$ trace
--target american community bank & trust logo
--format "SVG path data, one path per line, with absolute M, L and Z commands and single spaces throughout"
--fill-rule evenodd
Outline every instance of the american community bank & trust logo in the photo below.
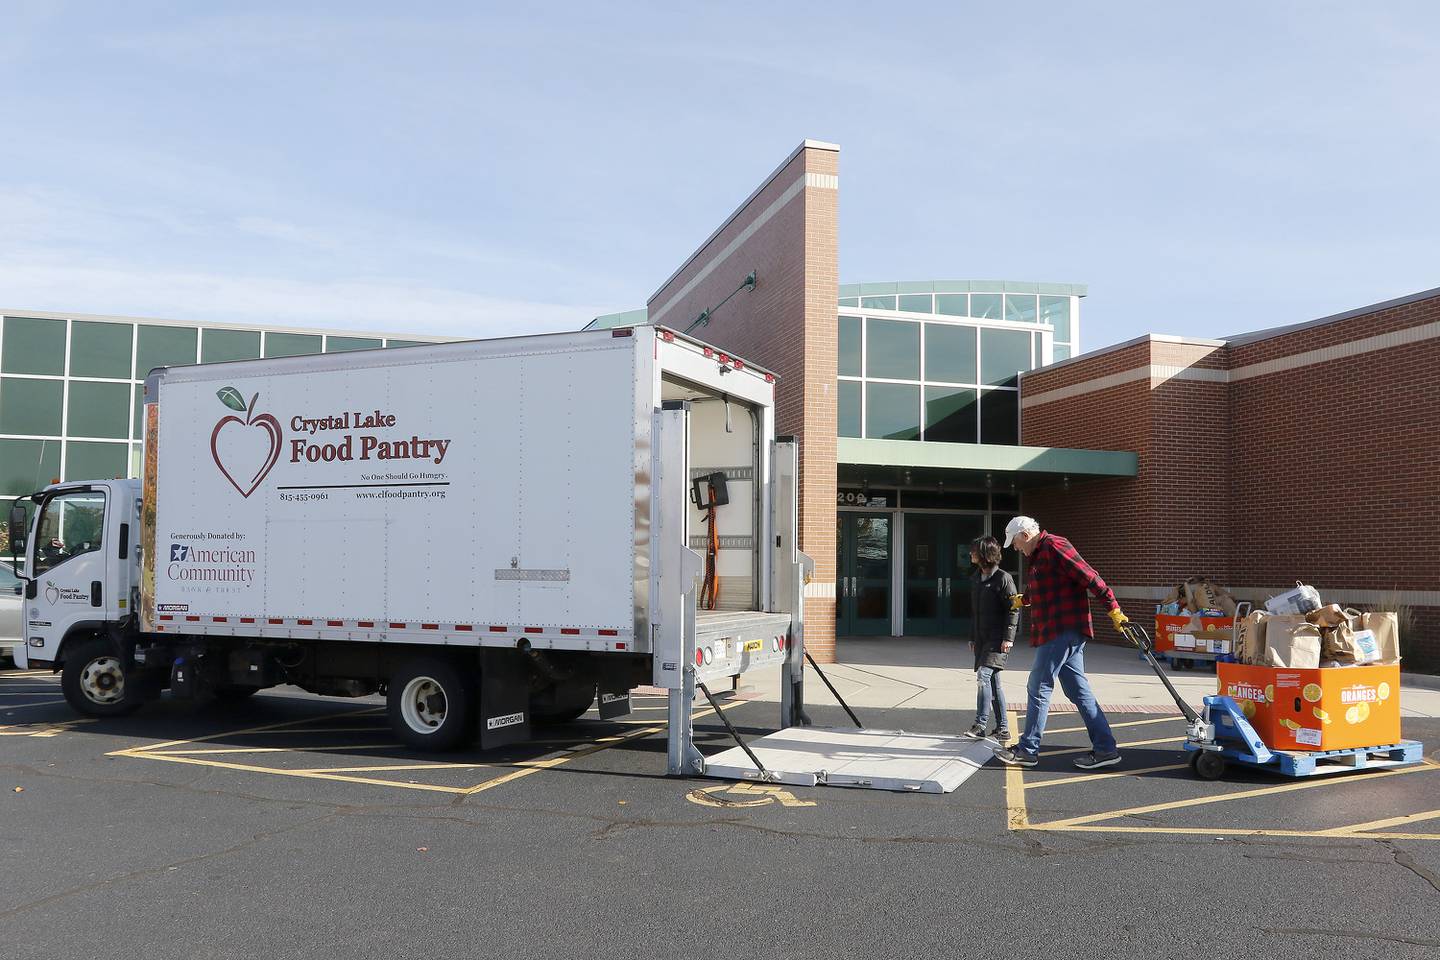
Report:
M 215 464 L 227 481 L 246 499 L 252 494 L 277 462 L 282 449 L 283 435 L 281 426 L 272 414 L 255 412 L 258 391 L 246 405 L 241 394 L 233 387 L 227 386 L 217 391 L 217 397 L 227 408 L 244 415 L 244 419 L 234 414 L 224 416 L 216 424 L 210 437 L 210 447 Z

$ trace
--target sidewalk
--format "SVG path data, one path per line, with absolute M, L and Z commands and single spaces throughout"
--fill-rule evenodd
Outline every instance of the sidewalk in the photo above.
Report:
M 973 657 L 965 643 L 947 638 L 875 638 L 844 638 L 838 642 L 839 663 L 821 667 L 848 703 L 854 707 L 975 710 Z M 1109 713 L 1179 713 L 1158 679 L 1134 649 L 1092 642 L 1085 649 L 1086 672 L 1098 700 Z M 1001 677 L 1010 711 L 1024 712 L 1028 676 L 1034 648 L 1017 644 Z M 1440 691 L 1410 684 L 1408 675 L 1401 689 L 1403 717 L 1440 718 Z M 1197 708 L 1205 695 L 1217 692 L 1214 672 L 1166 671 L 1178 691 Z M 779 671 L 759 671 L 744 678 L 757 699 L 778 700 Z M 807 665 L 806 699 L 817 704 L 834 702 L 828 691 Z M 1073 707 L 1057 688 L 1051 707 L 1052 712 L 1073 711 Z

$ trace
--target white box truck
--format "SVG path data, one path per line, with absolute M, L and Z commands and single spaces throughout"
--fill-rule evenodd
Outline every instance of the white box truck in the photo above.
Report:
M 774 374 L 662 327 L 609 330 L 156 369 L 145 382 L 143 479 L 56 483 L 16 504 L 11 521 L 25 582 L 24 640 L 18 665 L 59 670 L 66 700 L 92 717 L 125 713 L 158 696 L 239 698 L 281 683 L 329 696 L 385 695 L 395 734 L 417 748 L 454 749 L 478 737 L 483 749 L 526 738 L 533 723 L 574 720 L 599 698 L 602 717 L 628 713 L 630 690 L 648 684 L 671 691 L 670 772 L 703 772 L 689 727 L 695 685 L 767 666 L 784 670 L 781 726 L 802 721 L 802 592 L 808 562 L 796 545 L 796 446 L 774 436 Z

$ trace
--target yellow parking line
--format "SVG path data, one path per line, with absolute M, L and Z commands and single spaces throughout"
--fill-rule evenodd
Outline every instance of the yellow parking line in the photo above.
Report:
M 1134 721 L 1129 721 L 1109 724 L 1112 729 L 1117 728 L 1152 724 L 1177 722 L 1184 719 L 1178 715 Z M 1080 726 L 1054 729 L 1046 728 L 1045 734 L 1055 734 L 1077 732 L 1085 732 L 1087 728 L 1082 725 Z
M 110 752 L 110 756 L 130 756 L 140 752 L 154 751 L 187 744 L 213 741 L 221 738 L 273 731 L 283 728 L 292 727 L 309 722 L 322 722 L 346 717 L 380 713 L 384 708 L 366 707 L 361 709 L 318 717 L 306 718 L 264 725 L 232 731 L 226 731 L 202 737 L 175 740 Z
M 370 725 L 368 726 L 312 728 L 291 728 L 253 731 L 251 735 L 271 735 L 328 733 L 356 733 L 371 734 L 388 730 L 388 725 Z
M 335 745 L 280 747 L 239 747 L 192 749 L 157 751 L 144 751 L 148 756 L 211 755 L 219 754 L 316 752 L 361 750 L 390 748 L 403 749 L 402 744 L 392 741 L 387 743 L 353 745 L 349 744 Z
M 284 771 L 291 773 L 325 773 L 370 772 L 448 769 L 474 769 L 487 768 L 495 765 L 483 763 L 468 764 L 458 763 L 422 763 L 420 764 L 403 764 L 315 768 L 306 768 Z
M 1022 767 L 1007 765 L 1005 773 L 1006 780 L 1007 820 L 1010 830 L 1029 829 L 1028 810 L 1024 794 L 1025 790 Z M 1012 713 L 1009 729 L 1013 731 L 1018 729 L 1017 725 L 1019 717 Z
M 1379 830 L 1387 827 L 1413 823 L 1440 818 L 1440 809 L 1420 813 L 1400 816 L 1340 827 L 1321 832 L 1328 835 L 1333 834 L 1363 832 Z M 1436 834 L 1434 839 L 1440 839 L 1440 834 Z
M 1073 827 L 1130 816 L 1205 805 L 1233 800 L 1291 792 L 1325 786 L 1358 783 L 1372 783 L 1378 779 L 1434 770 L 1436 766 L 1428 764 L 1419 766 L 1377 771 L 1362 777 L 1313 779 L 1302 782 L 1169 802 L 1159 803 L 1092 814 L 1056 821 L 1035 826 L 1045 829 Z M 1305 835 L 1315 835 L 1315 830 Z
M 1411 840 L 1440 840 L 1440 834 L 1410 833 L 1331 833 L 1309 830 L 1218 827 L 1182 827 L 1110 825 L 1054 826 L 1047 824 L 1030 824 L 1027 829 L 1061 832 L 1109 833 L 1116 834 L 1149 834 L 1213 836 L 1247 836 L 1289 838 L 1319 838 Z M 1394 772 L 1411 772 L 1414 768 Z
M 466 792 L 472 794 L 482 792 L 545 769 L 549 769 L 572 760 L 591 755 L 620 743 L 644 737 L 666 730 L 666 723 L 647 727 L 594 741 L 592 745 L 557 757 L 525 762 L 516 764 L 520 769 L 471 788 Z M 707 707 L 692 714 L 692 719 L 699 719 L 711 712 L 713 708 Z M 720 706 L 722 711 L 749 701 L 737 701 Z
M 1167 743 L 1181 743 L 1185 739 L 1183 735 L 1179 737 L 1168 737 L 1123 743 L 1117 743 L 1117 749 L 1144 746 Z M 1092 752 L 1092 747 L 1078 747 L 1043 752 L 1041 757 L 1047 757 Z
M 1096 780 L 1127 776 L 1136 776 L 1150 773 L 1184 769 L 1189 765 L 1186 763 L 1154 766 L 1130 770 L 1122 770 L 1076 776 L 1067 777 L 1026 784 L 1024 788 L 1028 791 L 1048 787 L 1070 785 Z
M 121 753 L 115 755 L 126 755 L 142 759 L 152 759 L 175 763 L 188 764 L 247 772 L 372 785 L 454 794 L 464 794 L 468 792 L 468 788 L 406 782 L 374 778 L 356 777 L 331 773 L 294 771 L 263 766 L 242 764 L 161 753 Z
M 58 700 L 52 700 L 33 703 L 6 705 L 2 709 L 6 712 L 17 709 L 52 705 L 65 704 L 65 700 L 62 699 Z

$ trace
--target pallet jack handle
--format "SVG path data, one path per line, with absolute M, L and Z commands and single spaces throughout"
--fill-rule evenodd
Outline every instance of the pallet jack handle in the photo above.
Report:
M 1128 621 L 1120 627 L 1121 634 L 1139 649 L 1146 660 L 1167 689 L 1189 724 L 1194 725 L 1200 720 L 1199 716 L 1175 688 L 1154 655 L 1153 644 L 1149 635 L 1144 628 L 1132 621 Z

